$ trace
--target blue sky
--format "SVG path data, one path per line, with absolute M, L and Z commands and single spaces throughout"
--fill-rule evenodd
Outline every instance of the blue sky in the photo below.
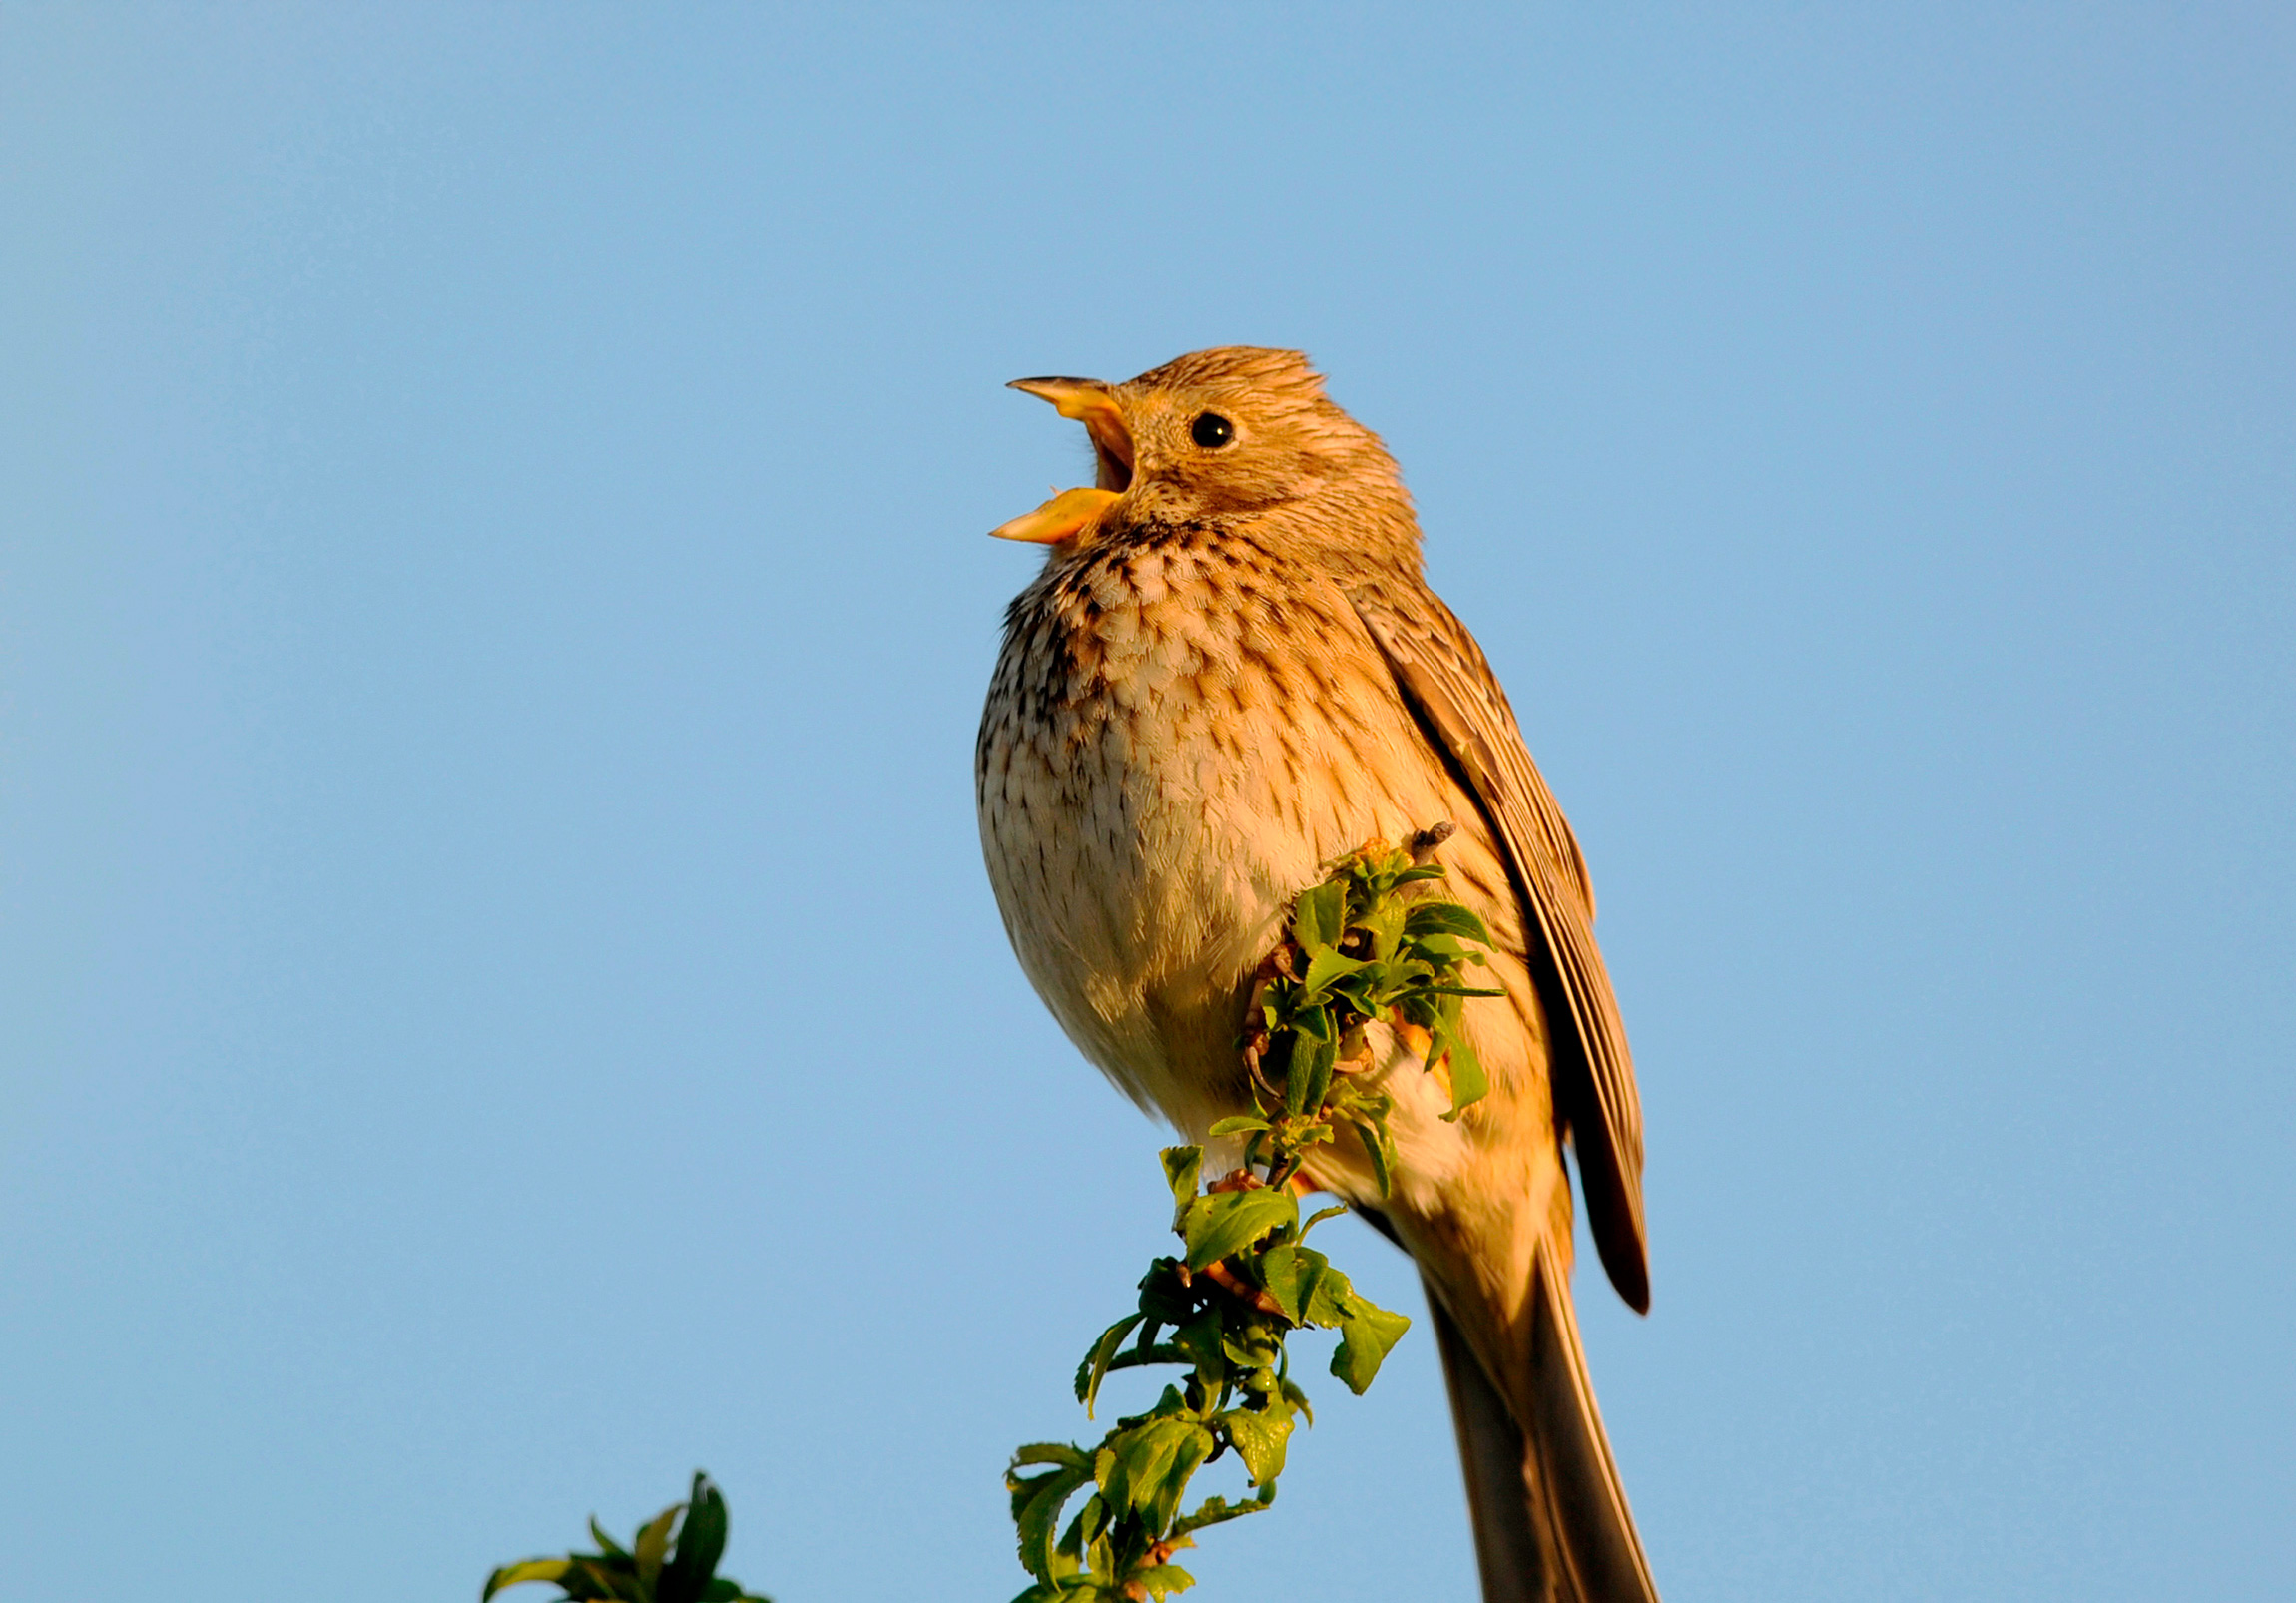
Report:
M 1639 1321 L 1581 1278 L 1596 1386 L 1669 1599 L 2276 1597 L 2296 1556 L 2291 899 L 2296 899 L 2296 30 L 2280 7 L 1981 7 L 1134 12 L 1130 10 L 11 7 L 0 24 L 0 1401 L 1 1593 L 34 1600 L 471 1597 L 491 1564 L 638 1521 L 709 1466 L 733 1503 L 732 1572 L 788 1602 L 1016 1592 L 999 1472 L 1013 1444 L 1086 1429 L 1064 1385 L 1159 1241 L 1158 1133 L 1075 1058 L 1010 960 L 977 858 L 968 761 L 1001 607 L 1037 559 L 981 534 L 1087 471 L 1080 431 L 1000 383 L 1045 370 L 1119 377 L 1214 342 L 1300 345 L 1400 457 L 1423 511 L 1432 577 L 1486 645 L 1589 854 L 1646 1101 L 1654 1311 Z M 1198 1596 L 1466 1597 L 1472 1569 L 1433 1345 L 1415 1334 L 1361 1402 L 1327 1381 L 1276 1512 L 1207 1538 Z M 1332 1248 L 1383 1301 L 1419 1306 L 1404 1262 L 1352 1224 Z

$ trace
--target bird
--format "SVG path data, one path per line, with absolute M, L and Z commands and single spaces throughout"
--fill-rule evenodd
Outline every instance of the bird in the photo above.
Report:
M 1507 699 L 1475 639 L 1426 583 L 1415 507 L 1386 445 L 1333 401 L 1305 353 L 1234 345 L 1190 352 L 1123 382 L 1044 376 L 1011 383 L 1085 426 L 1096 477 L 991 532 L 1047 547 L 1043 567 L 1008 607 L 975 750 L 977 822 L 993 894 L 1019 965 L 1069 1038 L 1122 1092 L 1193 1140 L 1254 1104 L 1237 1037 L 1257 964 L 1283 937 L 1290 901 L 1361 844 L 1440 836 L 1445 892 L 1480 914 L 1491 934 L 1489 997 L 1465 1001 L 1461 1029 L 1488 1073 L 1490 1092 L 1452 1121 L 1447 1088 L 1394 1051 L 1382 1085 L 1395 1100 L 1396 1165 L 1384 1194 L 1364 1153 L 1346 1141 L 1318 1150 L 1307 1175 L 1411 1254 L 1424 1281 L 1455 1426 L 1484 1603 L 1654 1603 L 1657 1593 L 1594 1399 L 1572 1300 L 1573 1204 L 1566 1145 L 1608 1280 L 1638 1314 L 1649 1307 L 1640 1103 L 1620 1015 L 1592 930 L 1596 905 L 1582 850 L 1526 749 Z

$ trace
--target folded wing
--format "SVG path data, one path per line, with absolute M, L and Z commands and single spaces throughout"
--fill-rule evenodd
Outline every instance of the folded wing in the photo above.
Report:
M 1407 704 L 1473 793 L 1508 859 L 1532 948 L 1527 954 L 1549 1022 L 1557 1116 L 1570 1128 L 1593 1237 L 1608 1276 L 1625 1302 L 1646 1313 L 1649 1295 L 1641 1179 L 1643 1148 L 1639 1101 L 1623 1025 L 1593 932 L 1594 898 L 1582 853 L 1558 804 L 1531 761 L 1503 692 L 1471 635 L 1439 601 L 1416 586 L 1407 605 L 1396 605 L 1372 587 L 1350 590 L 1350 600 L 1385 657 Z

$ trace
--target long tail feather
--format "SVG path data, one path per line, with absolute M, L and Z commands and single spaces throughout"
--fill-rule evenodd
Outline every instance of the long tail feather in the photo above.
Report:
M 1532 1337 L 1523 1368 L 1503 1390 L 1484 1369 L 1431 1284 L 1429 1298 L 1460 1447 L 1484 1603 L 1657 1603 L 1657 1593 L 1631 1517 L 1589 1382 L 1568 1292 L 1542 1263 L 1534 1275 Z M 1527 1429 L 1505 1399 L 1516 1393 Z

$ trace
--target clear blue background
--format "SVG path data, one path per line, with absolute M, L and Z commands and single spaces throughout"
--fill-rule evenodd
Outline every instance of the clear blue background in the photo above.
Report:
M 1037 558 L 981 534 L 1087 470 L 1079 431 L 1000 382 L 1044 371 L 1122 376 L 1207 343 L 1298 344 L 1399 454 L 1425 514 L 1432 576 L 1482 637 L 1588 849 L 1647 1103 L 1655 1311 L 1640 1322 L 1582 1277 L 1595 1377 L 1659 1578 L 1684 1599 L 2284 1598 L 2296 1550 L 2291 904 L 2296 897 L 2296 31 L 2284 6 L 1538 12 L 692 9 L 11 8 L 0 21 L 0 1592 L 10 1599 L 469 1598 L 492 1563 L 572 1543 L 589 1509 L 625 1531 L 707 1464 L 733 1500 L 732 1572 L 792 1603 L 1015 1592 L 999 1470 L 1016 1442 L 1083 1431 L 1067 1373 L 1162 1239 L 1155 1131 L 1079 1063 L 1016 972 L 977 863 L 968 759 L 1001 607 Z M 1326 1378 L 1278 1512 L 1207 1540 L 1199 1596 L 1467 1597 L 1472 1567 L 1432 1344 L 1417 1335 L 1361 1403 Z M 1342 1258 L 1391 1301 L 1420 1306 L 1403 1261 L 1352 1225 Z

